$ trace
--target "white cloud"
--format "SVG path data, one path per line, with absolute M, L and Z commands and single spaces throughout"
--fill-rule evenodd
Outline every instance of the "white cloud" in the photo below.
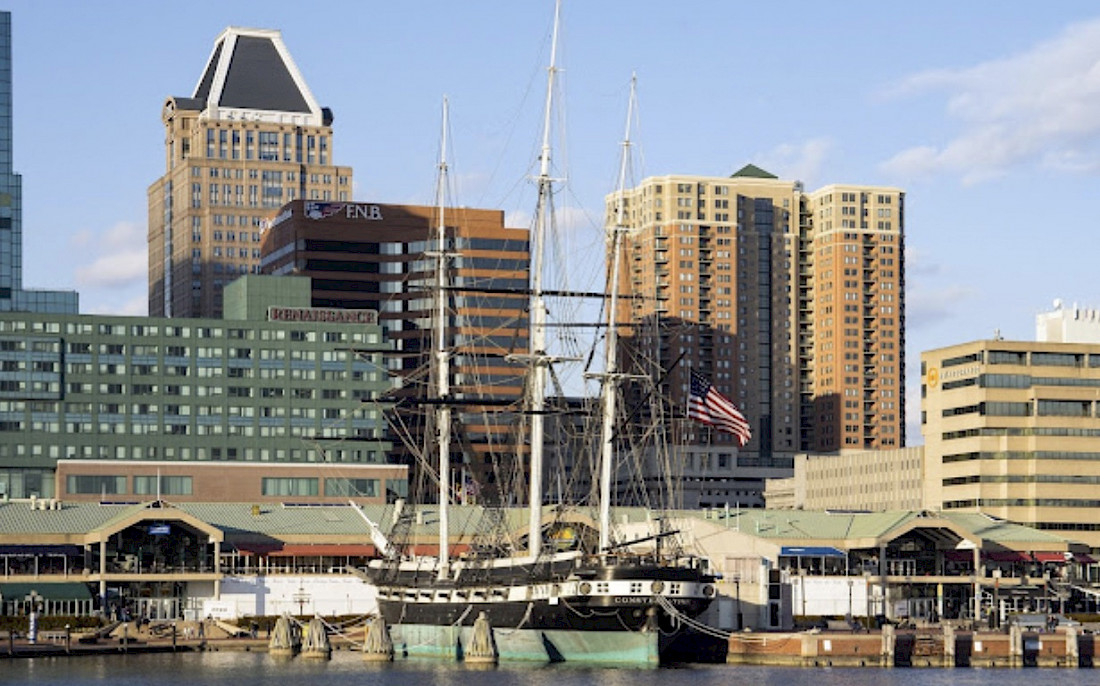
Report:
M 118 223 L 99 233 L 80 231 L 74 239 L 74 244 L 88 251 L 87 262 L 75 270 L 77 285 L 84 288 L 123 287 L 147 279 L 147 243 L 144 228 L 126 221 Z
M 929 327 L 952 318 L 966 310 L 966 302 L 973 299 L 977 294 L 973 289 L 959 285 L 949 285 L 932 290 L 913 287 L 906 295 L 906 325 L 908 330 L 915 331 Z
M 100 293 L 81 293 L 81 313 L 94 314 L 133 316 L 145 316 L 148 312 L 148 298 L 144 292 L 134 295 L 111 291 Z M 106 298 L 105 302 L 96 301 L 86 306 L 84 301 L 95 298 Z M 125 298 L 119 302 L 119 297 Z M 87 298 L 90 294 L 94 298 Z
M 556 231 L 563 235 L 586 234 L 590 232 L 594 235 L 601 231 L 602 215 L 593 213 L 583 208 L 575 207 L 559 207 L 554 209 L 554 220 Z M 527 210 L 514 210 L 506 212 L 505 221 L 505 226 L 512 228 L 525 228 L 534 230 L 534 212 Z
M 906 274 L 910 276 L 921 275 L 921 276 L 939 274 L 941 270 L 941 265 L 933 261 L 928 252 L 908 245 L 905 249 L 905 256 Z
M 945 95 L 945 113 L 960 124 L 959 132 L 940 145 L 921 144 L 901 151 L 882 164 L 884 172 L 910 178 L 942 173 L 956 174 L 966 183 L 975 183 L 1000 175 L 1017 165 L 1036 165 L 1079 172 L 1098 169 L 1093 160 L 1100 149 L 1100 27 L 1100 20 L 1092 20 L 1068 26 L 1060 35 L 1019 54 L 965 68 L 933 70 L 912 75 L 893 88 L 887 95 L 904 99 L 933 92 Z
M 533 229 L 534 224 L 533 219 L 533 213 L 525 210 L 516 210 L 506 212 L 505 219 L 505 226 L 511 228 L 522 228 Z
M 103 234 L 104 243 L 108 247 L 130 246 L 136 243 L 145 243 L 147 239 L 147 235 L 144 227 L 138 225 L 127 221 L 120 221 L 106 230 Z
M 802 181 L 809 187 L 815 186 L 827 159 L 836 145 L 830 138 L 816 138 L 797 143 L 785 143 L 754 157 L 760 167 L 782 178 Z
M 74 247 L 80 247 L 82 248 L 93 244 L 95 236 L 93 232 L 87 229 L 79 229 L 72 235 L 71 240 Z

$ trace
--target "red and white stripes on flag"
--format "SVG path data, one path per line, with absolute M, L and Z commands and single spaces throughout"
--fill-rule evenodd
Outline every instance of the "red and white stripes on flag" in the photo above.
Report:
M 751 438 L 751 432 L 747 419 L 730 400 L 717 391 L 707 379 L 697 372 L 691 371 L 690 392 L 687 407 L 688 417 L 736 436 L 740 447 L 744 447 Z

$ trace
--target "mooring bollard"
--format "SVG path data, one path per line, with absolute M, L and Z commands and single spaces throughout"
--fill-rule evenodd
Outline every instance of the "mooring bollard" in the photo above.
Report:
M 464 652 L 464 661 L 468 664 L 495 664 L 497 660 L 497 653 L 492 634 L 492 629 L 486 613 L 482 611 L 475 621 L 470 641 Z
M 892 669 L 895 665 L 896 637 L 894 627 L 892 624 L 886 623 L 881 628 L 880 666 Z
M 943 656 L 943 667 L 952 668 L 956 666 L 956 636 L 954 626 L 948 623 L 944 623 L 942 629 L 944 645 Z
M 385 621 L 380 615 L 368 621 L 366 628 L 362 652 L 364 661 L 377 662 L 392 661 L 394 657 L 394 648 Z
M 1070 626 L 1065 628 L 1065 655 L 1066 657 L 1064 667 L 1071 668 L 1078 668 L 1080 665 L 1080 657 L 1077 630 L 1074 626 Z

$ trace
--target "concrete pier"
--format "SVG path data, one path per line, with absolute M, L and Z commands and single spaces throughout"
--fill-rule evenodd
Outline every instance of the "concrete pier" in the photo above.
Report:
M 759 633 L 741 632 L 730 635 L 727 662 L 733 664 L 779 665 L 815 667 L 841 666 L 939 668 L 973 667 L 994 668 L 1046 667 L 1053 668 L 1092 668 L 1096 645 L 1096 635 L 1081 633 L 1071 627 L 1044 633 L 1024 632 L 1014 627 L 1007 632 L 972 632 L 949 626 L 918 630 L 898 630 L 887 624 L 880 632 L 820 631 L 777 633 Z

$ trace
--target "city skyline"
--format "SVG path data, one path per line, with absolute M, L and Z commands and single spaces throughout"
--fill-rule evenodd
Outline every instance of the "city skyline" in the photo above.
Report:
M 797 2 L 793 7 L 704 2 L 674 9 L 659 4 L 565 2 L 562 55 L 567 145 L 558 158 L 571 180 L 558 202 L 571 225 L 569 251 L 598 249 L 604 195 L 613 189 L 630 72 L 639 74 L 640 126 L 633 135 L 642 164 L 636 178 L 667 174 L 727 175 L 749 162 L 813 190 L 831 182 L 898 186 L 907 193 L 907 323 L 910 444 L 919 442 L 918 360 L 920 351 L 1001 334 L 1010 339 L 1032 340 L 1035 316 L 1056 298 L 1095 307 L 1100 296 L 1088 288 L 1092 271 L 1078 204 L 1089 198 L 1099 166 L 1088 157 L 1100 143 L 1100 117 L 1088 117 L 1100 97 L 1091 69 L 1100 58 L 1100 22 L 1091 3 L 1068 2 L 1046 7 L 985 2 L 893 8 L 863 2 L 834 7 Z M 355 169 L 355 201 L 432 204 L 440 100 L 450 97 L 458 204 L 506 210 L 508 226 L 526 226 L 531 190 L 522 178 L 534 160 L 553 3 L 428 3 L 420 9 L 336 3 L 304 22 L 300 8 L 285 2 L 133 7 L 130 3 L 36 3 L 13 1 L 14 171 L 24 177 L 24 283 L 28 288 L 77 289 L 85 313 L 144 314 L 146 302 L 146 188 L 164 171 L 161 107 L 165 98 L 192 90 L 214 39 L 227 25 L 278 29 L 320 104 L 335 111 L 333 161 Z

